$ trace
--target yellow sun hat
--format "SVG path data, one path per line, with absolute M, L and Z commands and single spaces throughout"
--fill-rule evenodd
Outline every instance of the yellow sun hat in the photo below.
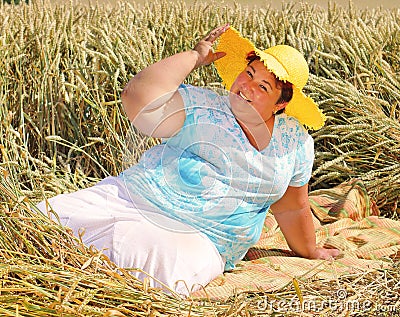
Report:
M 293 96 L 290 102 L 286 105 L 285 112 L 288 116 L 292 116 L 309 129 L 314 130 L 318 130 L 324 125 L 326 118 L 315 102 L 304 94 L 302 90 L 307 82 L 309 74 L 309 70 L 308 65 L 304 57 L 299 51 L 292 47 L 287 45 L 278 45 L 262 51 L 258 49 L 249 40 L 242 37 L 238 31 L 231 27 L 221 35 L 216 47 L 216 51 L 225 52 L 225 56 L 215 61 L 214 64 L 221 78 L 226 89 L 230 89 L 237 76 L 242 72 L 247 65 L 248 61 L 246 59 L 248 53 L 254 51 L 264 63 L 267 69 L 273 73 L 279 80 L 290 82 L 293 86 Z

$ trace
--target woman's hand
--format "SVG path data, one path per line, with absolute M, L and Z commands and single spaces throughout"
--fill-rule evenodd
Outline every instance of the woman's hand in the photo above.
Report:
M 227 25 L 220 26 L 213 30 L 196 45 L 193 50 L 198 53 L 198 59 L 195 68 L 211 64 L 211 63 L 220 58 L 221 58 L 227 54 L 224 52 L 214 52 L 212 47 L 216 39 L 222 34 L 229 28 L 229 24 L 225 24 Z
M 327 260 L 332 259 L 338 256 L 339 256 L 340 252 L 338 249 L 332 249 L 320 248 L 316 248 L 314 252 L 310 254 L 309 258 L 312 259 L 322 259 Z

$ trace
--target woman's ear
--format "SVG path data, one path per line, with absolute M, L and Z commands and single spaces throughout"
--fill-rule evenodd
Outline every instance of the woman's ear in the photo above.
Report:
M 275 113 L 285 108 L 288 103 L 289 102 L 281 102 L 283 103 L 276 104 L 274 110 Z

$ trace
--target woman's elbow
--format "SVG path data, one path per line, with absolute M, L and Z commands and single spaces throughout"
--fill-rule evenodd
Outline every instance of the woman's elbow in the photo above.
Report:
M 135 119 L 141 108 L 140 105 L 140 97 L 137 93 L 137 89 L 133 79 L 127 83 L 127 84 L 122 91 L 121 96 L 121 101 L 125 112 L 131 122 Z

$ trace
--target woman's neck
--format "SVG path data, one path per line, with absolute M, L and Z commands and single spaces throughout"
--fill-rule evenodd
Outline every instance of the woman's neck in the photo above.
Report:
M 245 123 L 237 120 L 242 129 L 251 145 L 259 151 L 261 151 L 267 147 L 271 139 L 273 131 L 275 118 L 273 114 L 267 121 L 260 123 L 253 124 L 247 122 Z

